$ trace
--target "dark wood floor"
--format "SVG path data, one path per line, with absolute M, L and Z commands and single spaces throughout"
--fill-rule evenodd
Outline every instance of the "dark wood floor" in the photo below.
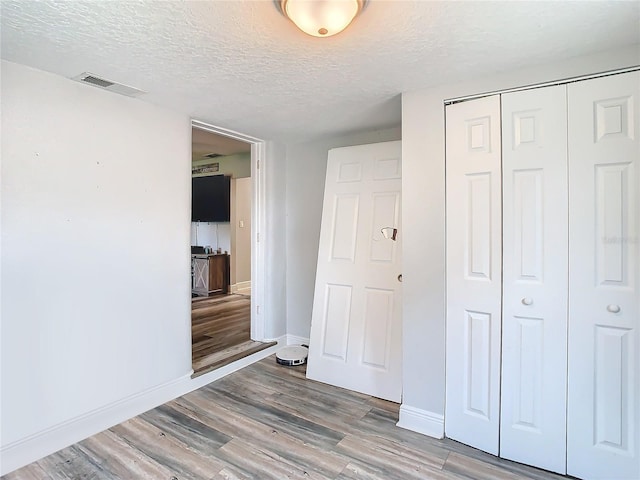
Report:
M 194 479 L 385 479 L 489 480 L 556 479 L 565 478 L 488 455 L 450 440 L 440 441 L 396 427 L 399 405 L 346 390 L 307 380 L 304 367 L 285 367 L 277 365 L 272 356 L 199 389 L 3 477 L 7 480 L 46 479 L 128 479 L 179 480 Z
M 251 301 L 249 296 L 237 294 L 222 294 L 209 297 L 200 297 L 192 299 L 192 362 L 195 376 L 203 374 L 275 344 L 251 341 L 250 335 L 251 323 Z

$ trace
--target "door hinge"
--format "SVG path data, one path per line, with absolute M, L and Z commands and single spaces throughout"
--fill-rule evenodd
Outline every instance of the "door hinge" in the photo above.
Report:
M 260 312 L 260 306 L 258 306 L 260 305 L 256 306 L 256 311 L 259 316 Z
M 260 162 L 258 159 L 256 162 L 256 169 L 258 169 L 259 171 L 260 167 Z
M 257 233 L 257 240 L 256 240 L 259 244 L 260 240 L 260 235 L 261 234 Z

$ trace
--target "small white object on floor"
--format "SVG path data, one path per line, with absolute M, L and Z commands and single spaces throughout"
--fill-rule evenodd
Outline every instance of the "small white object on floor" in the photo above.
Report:
M 304 364 L 307 360 L 308 354 L 308 347 L 304 346 L 286 346 L 279 350 L 276 354 L 276 359 L 277 363 L 282 365 L 289 366 L 295 366 Z

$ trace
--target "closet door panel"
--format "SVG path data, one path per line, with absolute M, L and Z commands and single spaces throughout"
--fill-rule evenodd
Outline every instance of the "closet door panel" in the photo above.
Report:
M 583 478 L 640 479 L 639 435 L 640 397 L 639 358 L 640 326 L 640 73 L 635 72 L 574 83 L 569 86 L 570 256 L 568 416 L 568 473 Z
M 566 472 L 566 427 L 568 228 L 567 145 L 566 86 L 556 86 L 502 95 L 503 251 L 502 378 L 501 400 L 500 456 L 560 473 Z
M 500 102 L 498 95 L 481 99 L 448 106 L 446 110 L 447 162 L 446 168 L 447 262 L 446 397 L 445 431 L 447 436 L 490 453 L 497 454 L 499 428 L 501 261 Z

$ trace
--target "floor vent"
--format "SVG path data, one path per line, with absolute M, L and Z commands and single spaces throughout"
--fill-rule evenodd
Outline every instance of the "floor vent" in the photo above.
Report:
M 146 92 L 136 88 L 114 82 L 100 77 L 91 73 L 86 72 L 71 78 L 74 80 L 104 89 L 116 93 L 132 97 L 136 97 L 145 94 Z

